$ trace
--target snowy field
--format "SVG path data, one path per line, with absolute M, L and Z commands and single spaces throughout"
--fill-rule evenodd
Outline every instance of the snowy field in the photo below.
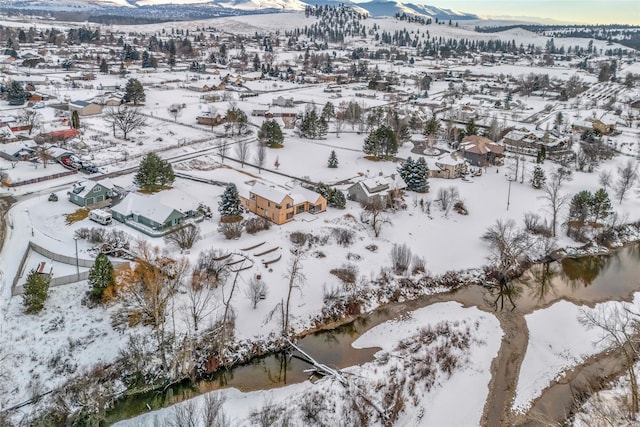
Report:
M 606 350 L 607 346 L 603 340 L 605 336 L 603 331 L 598 328 L 588 328 L 579 321 L 583 313 L 598 313 L 611 311 L 615 306 L 619 307 L 623 304 L 619 302 L 609 302 L 597 304 L 593 308 L 585 306 L 580 306 L 564 301 L 560 301 L 547 308 L 539 310 L 525 316 L 529 332 L 529 341 L 525 357 L 521 367 L 513 409 L 517 411 L 527 411 L 534 399 L 539 396 L 541 391 L 550 385 L 552 381 L 560 378 L 565 371 L 581 363 L 590 356 Z M 632 304 L 635 308 L 640 307 L 640 293 L 636 293 Z

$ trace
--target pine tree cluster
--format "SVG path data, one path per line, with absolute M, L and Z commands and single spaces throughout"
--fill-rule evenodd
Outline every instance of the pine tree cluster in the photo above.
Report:
M 409 156 L 406 161 L 397 169 L 400 176 L 405 182 L 409 190 L 421 193 L 429 192 L 428 176 L 429 178 L 429 170 L 424 158 L 420 157 L 415 161 Z
M 324 197 L 327 201 L 327 205 L 330 207 L 341 209 L 345 208 L 346 204 L 346 198 L 343 192 L 321 182 L 316 186 L 315 191 Z
M 383 125 L 378 128 L 370 132 L 370 133 L 365 139 L 363 147 L 363 153 L 374 156 L 375 159 L 384 160 L 392 159 L 398 151 L 398 141 L 397 136 L 393 129 L 385 125 Z

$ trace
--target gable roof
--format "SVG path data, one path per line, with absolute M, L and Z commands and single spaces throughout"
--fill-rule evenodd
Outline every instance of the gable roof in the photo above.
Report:
M 280 204 L 288 195 L 285 191 L 277 188 L 268 186 L 258 181 L 249 191 L 249 192 L 273 202 Z
M 367 196 L 368 197 L 393 190 L 406 189 L 406 182 L 394 174 L 390 176 L 385 177 L 383 176 L 379 176 L 363 180 L 356 183 L 352 186 L 360 186 Z
M 71 192 L 78 196 L 78 197 L 85 198 L 93 191 L 96 186 L 104 187 L 107 190 L 111 190 L 105 185 L 91 180 L 87 180 L 79 183 L 74 183 Z
M 500 154 L 504 152 L 504 147 L 497 144 L 488 138 L 480 136 L 475 135 L 471 135 L 464 138 L 461 143 L 459 148 L 467 152 L 479 154 L 486 154 L 490 152 Z
M 112 212 L 118 213 L 123 216 L 136 215 L 142 216 L 155 222 L 163 225 L 169 217 L 175 212 L 177 212 L 184 216 L 181 212 L 160 202 L 157 196 L 144 196 L 134 193 L 129 193 L 120 203 L 112 208 Z
M 300 186 L 295 186 L 291 191 L 290 195 L 293 200 L 294 205 L 296 205 L 307 202 L 310 203 L 316 203 L 320 197 L 323 197 L 318 193 Z

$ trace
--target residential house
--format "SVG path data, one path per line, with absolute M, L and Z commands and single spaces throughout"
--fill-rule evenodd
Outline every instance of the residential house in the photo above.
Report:
M 504 147 L 506 151 L 515 152 L 523 154 L 535 155 L 541 147 L 545 147 L 548 157 L 552 158 L 563 155 L 571 150 L 571 139 L 552 132 L 548 132 L 537 130 L 531 130 L 524 128 L 522 129 L 515 129 L 510 131 L 504 136 L 503 141 Z
M 262 183 L 257 183 L 246 192 L 239 194 L 242 205 L 245 209 L 269 220 L 277 224 L 282 224 L 292 220 L 295 215 L 307 212 L 314 214 L 326 211 L 327 202 L 325 198 L 317 193 L 299 186 L 295 187 L 289 191 L 282 189 L 268 186 Z
M 427 161 L 429 168 L 429 176 L 434 178 L 453 179 L 459 178 L 466 174 L 468 165 L 466 159 L 459 153 L 447 153 L 435 159 L 431 159 Z
M 464 138 L 459 145 L 458 149 L 471 166 L 483 166 L 494 165 L 497 163 L 501 163 L 504 156 L 504 147 L 485 137 L 475 135 L 471 135 Z
M 9 126 L 4 126 L 0 127 L 0 143 L 3 143 L 17 141 L 18 138 L 15 135 Z
M 100 114 L 102 113 L 102 106 L 96 103 L 88 101 L 82 101 L 78 100 L 69 103 L 69 110 L 72 114 L 74 110 L 77 111 L 79 116 L 88 116 Z
M 112 208 L 111 211 L 113 218 L 129 226 L 145 233 L 153 236 L 165 234 L 173 229 L 184 221 L 186 215 L 178 210 L 169 206 L 162 204 L 157 196 L 145 196 L 134 193 L 129 193 L 120 203 Z
M 294 105 L 294 101 L 293 97 L 287 98 L 282 97 L 284 96 L 278 96 L 278 97 L 272 100 L 272 106 L 282 107 L 287 108 L 292 108 Z
M 35 141 L 17 141 L 4 144 L 0 144 L 0 157 L 11 161 L 22 160 L 27 160 L 32 157 L 35 152 L 36 146 Z
M 347 194 L 349 199 L 364 204 L 368 204 L 374 202 L 376 198 L 382 198 L 388 202 L 392 200 L 395 193 L 403 191 L 406 187 L 404 180 L 395 174 L 386 177 L 381 176 L 365 179 L 354 184 L 347 189 Z
M 69 201 L 81 207 L 90 207 L 95 205 L 104 204 L 104 202 L 109 202 L 113 195 L 113 190 L 105 185 L 101 183 L 93 181 L 85 181 L 78 183 L 74 183 L 73 188 L 69 191 L 67 193 Z

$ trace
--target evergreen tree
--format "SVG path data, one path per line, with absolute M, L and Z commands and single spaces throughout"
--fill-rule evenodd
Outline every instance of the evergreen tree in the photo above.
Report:
M 410 156 L 397 169 L 400 176 L 405 182 L 409 190 L 422 193 L 428 192 L 429 188 L 428 182 L 429 170 L 424 157 L 419 157 L 415 162 Z
M 464 136 L 477 135 L 478 133 L 478 128 L 476 124 L 475 125 L 475 120 L 472 118 L 466 126 L 464 132 Z
M 544 171 L 541 166 L 537 165 L 536 165 L 534 169 L 533 174 L 531 180 L 531 184 L 534 188 L 539 189 L 543 187 L 546 181 L 546 177 Z
M 25 308 L 25 312 L 31 314 L 40 312 L 44 308 L 44 304 L 48 296 L 49 285 L 50 283 L 50 278 L 48 274 L 37 273 L 33 268 L 28 274 L 24 288 L 24 292 L 22 296 L 23 300 L 23 304 Z
M 605 219 L 612 214 L 612 205 L 609 196 L 607 192 L 604 188 L 600 188 L 593 196 L 591 203 L 591 212 L 594 222 L 598 222 Z
M 165 187 L 173 183 L 175 179 L 174 173 L 171 164 L 165 160 L 161 159 L 156 153 L 150 152 L 144 156 L 140 163 L 139 169 L 134 178 L 134 183 L 143 189 L 151 191 Z
M 570 203 L 569 212 L 569 220 L 579 224 L 584 224 L 589 218 L 591 210 L 592 200 L 593 195 L 587 190 L 582 190 L 573 197 Z
M 103 57 L 100 63 L 100 72 L 104 74 L 108 74 L 109 72 L 109 66 L 105 59 Z
M 219 202 L 218 210 L 222 217 L 228 217 L 239 216 L 243 214 L 243 210 L 237 189 L 235 184 L 230 184 L 226 186 L 224 193 L 223 193 Z
M 273 120 L 266 120 L 262 125 L 258 132 L 258 139 L 263 143 L 272 148 L 282 145 L 284 140 L 284 136 L 281 129 L 279 124 Z
M 88 282 L 91 287 L 89 294 L 91 300 L 97 303 L 101 302 L 105 290 L 110 286 L 114 285 L 115 282 L 114 277 L 114 269 L 112 263 L 104 253 L 100 253 L 97 257 L 92 267 L 89 272 Z
M 144 89 L 140 81 L 134 78 L 130 78 L 127 83 L 125 87 L 125 100 L 134 104 L 138 104 L 145 101 L 146 97 L 145 94 Z
M 148 51 L 144 51 L 142 57 L 142 68 L 156 68 L 157 66 L 157 61 Z
M 327 102 L 323 108 L 321 115 L 321 117 L 325 119 L 328 122 L 330 119 L 335 117 L 335 108 L 333 104 L 329 101 L 330 102 Z
M 437 134 L 440 128 L 440 120 L 435 117 L 437 116 L 432 116 L 426 123 L 424 127 L 423 135 L 426 137 L 438 135 Z
M 80 121 L 79 114 L 77 110 L 74 110 L 72 114 L 71 121 L 71 125 L 73 129 L 79 129 L 80 127 Z
M 383 125 L 370 133 L 365 139 L 363 147 L 363 152 L 373 156 L 377 159 L 390 159 L 394 157 L 398 150 L 398 144 L 397 137 L 392 128 Z
M 6 86 L 7 95 L 7 99 L 10 105 L 20 105 L 24 104 L 28 97 L 28 92 L 24 90 L 24 89 L 21 83 L 16 81 L 12 81 Z
M 315 190 L 318 194 L 322 195 L 327 201 L 327 206 L 339 209 L 343 209 L 346 205 L 346 198 L 343 192 L 321 182 L 316 186 Z
M 317 122 L 316 133 L 317 138 L 322 139 L 327 136 L 328 130 L 328 124 L 324 117 L 321 116 Z
M 318 138 L 318 132 L 319 118 L 315 108 L 314 108 L 309 111 L 305 112 L 300 127 L 301 136 L 305 138 L 314 139 Z
M 409 156 L 397 169 L 398 172 L 400 176 L 407 185 L 410 180 L 412 173 L 413 175 L 414 166 L 414 162 L 411 156 Z
M 328 167 L 331 168 L 337 168 L 339 163 L 337 157 L 335 150 L 332 150 L 329 157 L 328 162 Z
M 413 175 L 411 183 L 411 190 L 421 193 L 425 193 L 429 191 L 428 176 L 429 178 L 429 169 L 424 158 L 420 156 L 416 162 L 415 161 Z

